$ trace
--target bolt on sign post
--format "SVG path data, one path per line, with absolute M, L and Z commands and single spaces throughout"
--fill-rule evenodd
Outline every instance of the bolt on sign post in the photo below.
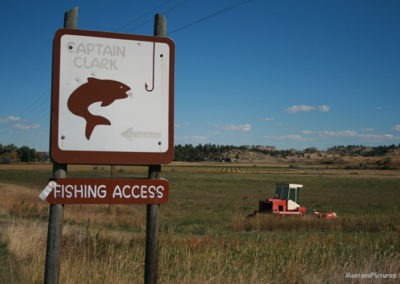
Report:
M 46 254 L 45 283 L 58 283 L 60 260 L 60 250 L 64 204 L 147 204 L 145 272 L 145 283 L 156 283 L 158 272 L 158 219 L 159 205 L 168 202 L 169 181 L 160 178 L 161 165 L 172 162 L 174 145 L 173 137 L 174 117 L 174 72 L 175 46 L 172 40 L 166 37 L 166 21 L 164 16 L 156 14 L 154 36 L 135 35 L 75 29 L 77 17 L 77 7 L 66 14 L 64 28 L 55 33 L 53 44 L 53 63 L 52 86 L 50 154 L 53 161 L 53 177 L 38 197 L 50 203 L 50 211 Z M 110 179 L 67 178 L 66 174 L 67 164 L 142 165 L 149 165 L 148 179 L 117 179 L 113 174 Z

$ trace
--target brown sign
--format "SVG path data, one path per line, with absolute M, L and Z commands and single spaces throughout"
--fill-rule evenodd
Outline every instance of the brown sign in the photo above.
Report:
M 168 200 L 168 196 L 169 184 L 167 180 L 162 179 L 158 180 L 148 179 L 90 179 L 67 178 L 51 180 L 39 197 L 47 201 L 51 204 L 165 204 Z
M 70 29 L 61 29 L 55 34 L 53 52 L 51 131 L 50 155 L 55 162 L 69 164 L 99 164 L 142 165 L 167 164 L 173 160 L 174 142 L 174 75 L 175 45 L 171 39 L 163 37 L 123 34 Z

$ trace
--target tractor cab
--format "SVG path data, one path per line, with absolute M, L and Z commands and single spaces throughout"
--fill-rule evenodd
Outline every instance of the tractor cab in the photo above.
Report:
M 281 215 L 304 215 L 306 212 L 306 207 L 301 207 L 298 203 L 299 189 L 303 187 L 301 184 L 276 184 L 275 198 L 270 198 L 266 200 L 260 200 L 259 205 L 259 212 L 280 214 Z
M 301 188 L 304 186 L 300 184 L 277 184 L 276 186 L 275 197 L 276 199 L 287 200 L 291 200 L 296 203 L 298 203 L 298 196 L 299 188 Z

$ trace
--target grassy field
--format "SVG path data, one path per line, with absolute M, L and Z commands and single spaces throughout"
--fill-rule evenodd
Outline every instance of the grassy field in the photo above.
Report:
M 177 164 L 163 167 L 162 176 L 168 179 L 170 184 L 170 201 L 160 207 L 160 238 L 159 283 L 392 283 L 396 283 L 400 277 L 400 184 L 399 171 L 347 170 L 313 166 L 214 164 Z M 141 205 L 65 205 L 62 255 L 60 275 L 60 283 L 142 283 L 144 271 L 145 219 L 145 206 Z M 0 169 L 0 251 L 8 251 L 9 255 L 0 260 L 1 265 L 8 265 L 7 279 L 12 283 L 43 283 L 45 249 L 47 234 L 48 205 L 37 198 L 51 174 L 51 165 L 2 165 Z M 308 217 L 300 218 L 277 218 L 267 215 L 259 215 L 250 219 L 245 217 L 258 208 L 258 200 L 273 196 L 275 184 L 280 182 L 300 183 L 304 185 L 300 198 L 300 203 L 310 209 L 336 211 L 339 219 L 326 221 Z M 109 177 L 109 166 L 71 166 L 68 170 L 68 177 Z M 146 167 L 117 167 L 118 177 L 133 178 L 146 176 Z M 379 278 L 383 276 L 397 279 Z

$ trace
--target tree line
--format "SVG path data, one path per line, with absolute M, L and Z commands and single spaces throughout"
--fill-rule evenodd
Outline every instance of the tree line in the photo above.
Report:
M 205 161 L 209 161 L 230 162 L 230 158 L 226 154 L 231 151 L 236 150 L 246 150 L 247 146 L 220 145 L 210 144 L 200 144 L 196 146 L 189 144 L 182 145 L 178 144 L 179 145 L 175 145 L 174 152 L 174 161 L 185 161 L 194 162 Z
M 362 156 L 367 157 L 378 156 L 382 156 L 400 151 L 400 144 L 396 145 L 369 147 L 360 145 L 336 146 L 331 147 L 323 151 L 313 147 L 307 148 L 303 150 L 287 149 L 289 150 L 279 150 L 272 146 L 252 146 L 246 145 L 242 146 L 207 144 L 200 144 L 196 146 L 189 144 L 181 145 L 175 145 L 174 161 L 201 162 L 202 161 L 231 162 L 239 159 L 242 154 L 246 152 L 260 153 L 266 155 L 283 158 L 293 156 L 303 156 L 313 154 L 322 155 L 322 153 L 332 154 L 342 156 Z M 18 147 L 13 144 L 4 145 L 0 144 L 0 164 L 20 162 L 42 162 L 49 161 L 48 153 L 44 152 L 38 152 L 33 148 L 26 146 Z
M 247 145 L 243 146 L 204 144 L 200 144 L 196 146 L 189 144 L 183 145 L 175 145 L 175 161 L 210 161 L 231 162 L 232 160 L 240 158 L 241 153 L 246 152 L 253 152 L 276 157 L 284 158 L 292 156 L 304 156 L 312 154 L 322 155 L 323 153 L 346 156 L 362 156 L 366 157 L 381 156 L 398 151 L 400 151 L 400 144 L 394 145 L 371 147 L 359 145 L 338 146 L 334 146 L 324 151 L 320 150 L 316 147 L 312 147 L 301 150 L 291 149 L 279 150 L 272 146 L 251 146 Z
M 13 144 L 4 145 L 0 144 L 0 164 L 8 164 L 18 162 L 35 162 L 44 161 L 48 160 L 48 153 L 38 152 L 33 148 L 26 146 L 18 147 Z

